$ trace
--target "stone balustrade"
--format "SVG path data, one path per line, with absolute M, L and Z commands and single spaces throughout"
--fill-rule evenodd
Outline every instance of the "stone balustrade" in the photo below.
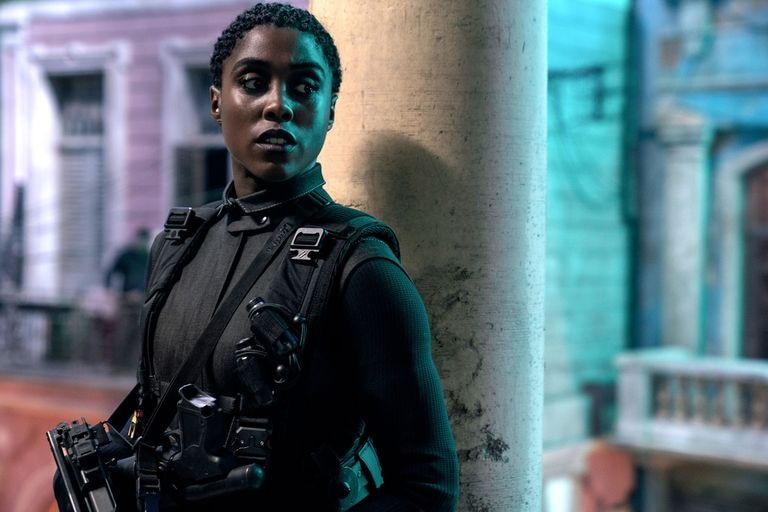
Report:
M 761 468 L 768 468 L 768 361 L 694 356 L 682 350 L 671 348 L 624 353 L 618 360 L 618 414 L 615 438 L 616 443 L 637 449 L 709 459 Z
M 7 295 L 0 295 L 0 369 L 68 368 L 77 374 L 84 365 L 89 373 L 131 375 L 135 373 L 140 343 L 138 332 L 138 319 L 141 303 L 138 299 L 122 300 L 116 295 L 105 294 L 90 299 L 90 303 L 100 298 L 111 304 L 102 306 L 102 310 L 84 300 L 80 304 L 63 301 L 37 300 Z

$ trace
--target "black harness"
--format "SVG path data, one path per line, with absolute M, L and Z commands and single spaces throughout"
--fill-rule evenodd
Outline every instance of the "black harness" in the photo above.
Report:
M 161 510 L 161 472 L 169 463 L 162 458 L 160 447 L 167 439 L 167 430 L 175 416 L 184 421 L 184 404 L 188 404 L 186 415 L 195 415 L 194 404 L 208 404 L 232 418 L 244 438 L 227 439 L 237 460 L 238 446 L 264 443 L 272 426 L 263 418 L 247 418 L 240 415 L 244 399 L 258 407 L 268 406 L 301 377 L 307 345 L 324 329 L 323 320 L 329 306 L 328 300 L 353 268 L 373 255 L 365 251 L 350 252 L 363 239 L 374 237 L 387 243 L 399 262 L 399 247 L 394 233 L 388 226 L 361 211 L 328 202 L 327 195 L 312 193 L 298 214 L 284 218 L 240 281 L 233 287 L 167 387 L 161 386 L 154 372 L 152 360 L 152 343 L 157 316 L 185 265 L 193 258 L 210 227 L 222 218 L 226 208 L 224 203 L 214 203 L 198 208 L 173 208 L 165 222 L 165 236 L 156 240 L 142 321 L 144 338 L 137 385 L 109 418 L 110 425 L 127 425 L 127 438 L 134 443 L 138 498 L 144 511 Z M 347 510 L 383 483 L 376 453 L 370 440 L 361 432 L 348 452 L 339 454 L 325 447 L 312 455 L 318 465 L 328 473 L 328 487 L 339 511 Z M 235 310 L 244 300 L 256 279 L 263 279 L 267 284 L 261 297 L 252 297 L 247 306 L 252 335 L 238 342 L 236 348 L 236 367 L 247 396 L 235 398 L 213 397 L 188 384 L 196 380 Z M 262 476 L 257 475 L 269 451 L 253 449 L 244 451 L 228 478 L 189 485 L 187 495 L 190 499 L 232 491 L 234 478 L 248 486 Z M 241 425 L 255 425 L 251 431 L 239 429 Z M 219 428 L 214 421 L 208 429 Z

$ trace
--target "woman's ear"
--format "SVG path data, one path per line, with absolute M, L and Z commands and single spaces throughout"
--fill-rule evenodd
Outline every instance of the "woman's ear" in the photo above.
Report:
M 331 98 L 329 117 L 327 130 L 330 130 L 333 126 L 335 119 L 335 109 L 336 101 L 338 100 L 338 96 L 337 94 L 333 94 Z
M 210 86 L 210 101 L 211 115 L 215 122 L 217 122 L 220 126 L 221 122 L 221 93 L 219 89 L 214 86 Z

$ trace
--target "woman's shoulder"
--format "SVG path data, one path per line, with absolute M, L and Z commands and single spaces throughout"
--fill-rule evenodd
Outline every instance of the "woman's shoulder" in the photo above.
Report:
M 360 252 L 358 248 L 364 240 L 377 240 L 386 244 L 397 260 L 400 256 L 400 251 L 398 238 L 394 230 L 388 224 L 369 213 L 357 208 L 336 203 L 331 203 L 320 211 L 308 224 L 320 226 L 340 239 L 348 240 L 347 248 L 343 253 L 345 258 L 356 252 Z M 365 246 L 372 245 L 367 242 Z M 373 245 L 378 245 L 375 241 Z
M 359 219 L 369 221 L 374 221 L 383 224 L 385 223 L 372 214 L 361 209 L 348 205 L 332 202 L 324 207 L 315 218 L 328 223 L 341 223 L 350 222 L 355 219 Z

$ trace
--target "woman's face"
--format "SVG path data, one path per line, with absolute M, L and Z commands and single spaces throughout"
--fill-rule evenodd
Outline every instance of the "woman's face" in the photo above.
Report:
M 331 92 L 332 74 L 322 52 L 311 35 L 289 28 L 279 28 L 272 25 L 261 25 L 253 28 L 237 43 L 230 56 L 223 62 L 221 88 L 211 87 L 211 111 L 215 119 L 220 120 L 226 145 L 232 156 L 235 191 L 238 196 L 246 195 L 262 188 L 264 182 L 280 182 L 298 175 L 312 167 L 324 143 L 325 137 L 333 122 L 336 95 Z

